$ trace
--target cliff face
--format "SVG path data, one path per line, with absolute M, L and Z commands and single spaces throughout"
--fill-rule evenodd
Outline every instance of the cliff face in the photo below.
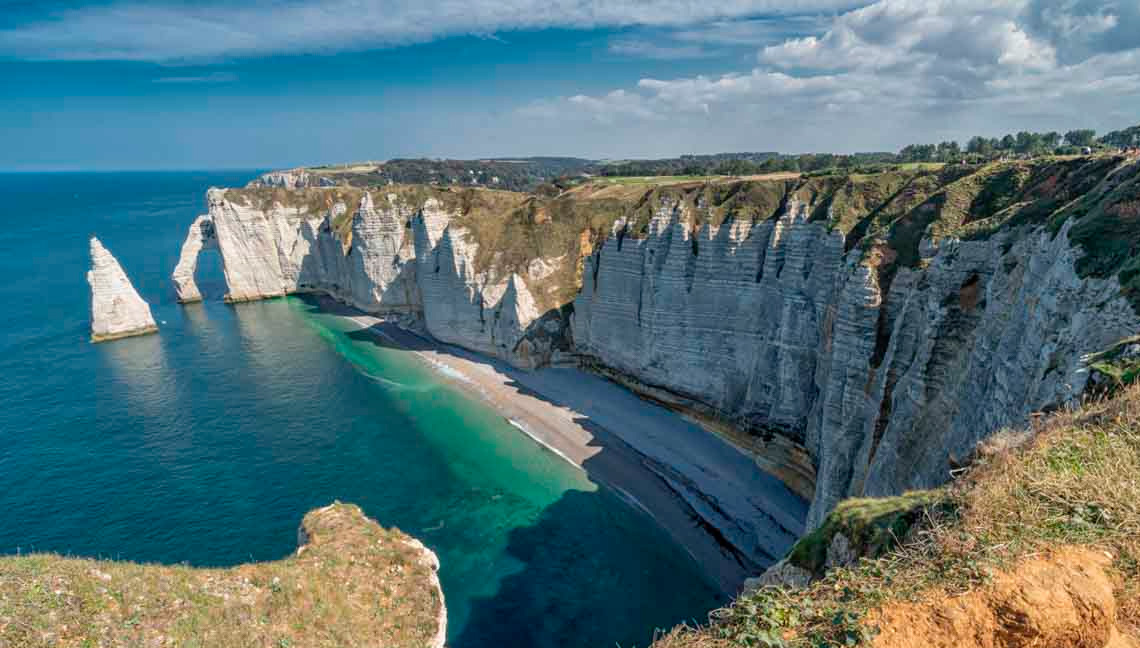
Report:
M 1080 396 L 1088 375 L 1084 356 L 1137 331 L 1140 231 L 1133 222 L 1140 211 L 1140 163 L 1122 158 L 1080 158 L 855 175 L 648 187 L 586 185 L 552 199 L 489 191 L 456 192 L 420 187 L 211 190 L 209 213 L 190 238 L 210 222 L 223 258 L 230 299 L 243 300 L 310 290 L 324 291 L 369 312 L 412 314 L 437 338 L 533 368 L 573 350 L 582 362 L 641 393 L 740 434 L 762 463 L 814 501 L 808 524 L 815 525 L 843 496 L 892 493 L 943 483 L 985 434 Z
M 435 338 L 531 367 L 549 360 L 550 342 L 519 346 L 528 328 L 541 315 L 526 282 L 515 272 L 498 273 L 478 267 L 479 245 L 460 222 L 460 209 L 422 192 L 311 189 L 303 191 L 262 194 L 254 190 L 211 189 L 208 195 L 209 212 L 193 222 L 173 278 L 182 301 L 201 299 L 193 279 L 200 251 L 215 246 L 222 256 L 229 301 L 243 301 L 314 291 L 328 294 L 371 314 L 415 314 Z
M 1122 185 L 1135 186 L 1135 163 L 1110 174 L 1064 167 L 1032 169 L 1005 209 L 972 221 L 949 205 L 969 177 L 923 191 L 912 178 L 885 203 L 863 207 L 869 220 L 903 200 L 918 204 L 874 234 L 870 221 L 862 241 L 842 232 L 842 189 L 806 196 L 807 185 L 793 190 L 769 219 L 729 219 L 714 227 L 701 196 L 659 197 L 644 239 L 630 239 L 623 223 L 588 260 L 572 323 L 576 349 L 632 377 L 634 389 L 671 392 L 681 404 L 697 407 L 762 435 L 778 434 L 805 445 L 817 471 L 810 529 L 843 497 L 892 494 L 943 483 L 983 437 L 1002 426 L 1023 423 L 1030 413 L 1072 401 L 1082 392 L 1089 373 L 1082 357 L 1136 331 L 1140 321 L 1116 277 L 1081 276 L 1079 268 L 1086 251 L 1072 244 L 1070 233 L 1082 221 L 1057 217 L 1052 224 L 1019 222 L 1044 200 L 1068 201 L 1102 211 L 1120 203 Z M 907 229 L 919 216 L 928 224 L 908 241 Z M 963 230 L 937 236 L 939 225 Z M 1080 193 L 1079 182 L 1095 185 Z
M 93 343 L 156 332 L 157 328 L 148 304 L 140 297 L 117 261 L 96 237 L 91 237 L 90 242 L 91 268 L 87 275 L 87 280 L 91 288 L 91 338 Z

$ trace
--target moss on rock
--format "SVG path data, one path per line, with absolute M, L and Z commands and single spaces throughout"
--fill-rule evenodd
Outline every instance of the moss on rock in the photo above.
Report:
M 914 525 L 936 510 L 940 514 L 951 507 L 944 495 L 937 491 L 917 491 L 894 497 L 849 499 L 842 502 L 828 515 L 821 526 L 799 540 L 790 551 L 787 562 L 821 576 L 828 561 L 828 552 L 838 534 L 845 537 L 855 558 L 877 558 L 895 547 L 905 539 Z

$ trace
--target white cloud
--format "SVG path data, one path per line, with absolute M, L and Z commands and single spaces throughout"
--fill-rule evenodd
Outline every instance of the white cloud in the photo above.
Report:
M 1140 3 L 1130 0 L 1094 3 L 1083 0 L 883 0 L 837 15 L 816 33 L 758 46 L 758 66 L 747 72 L 673 79 L 643 79 L 633 88 L 590 98 L 576 98 L 577 115 L 587 105 L 595 121 L 617 125 L 640 122 L 639 131 L 656 140 L 667 136 L 656 130 L 664 123 L 679 137 L 701 136 L 706 141 L 732 141 L 732 134 L 762 140 L 737 144 L 736 149 L 775 148 L 766 142 L 792 140 L 817 150 L 889 148 L 905 143 L 998 132 L 1005 128 L 1058 128 L 1100 125 L 1140 99 Z M 547 116 L 564 117 L 555 101 L 545 103 Z M 1139 29 L 1123 34 L 1121 25 L 1134 25 Z
M 677 60 L 707 58 L 711 56 L 712 52 L 698 45 L 675 44 L 667 42 L 657 42 L 645 39 L 627 39 L 614 40 L 610 43 L 608 48 L 610 52 L 618 55 L 639 58 L 662 60 Z
M 205 83 L 210 84 L 235 82 L 238 78 L 236 74 L 225 72 L 214 72 L 201 75 L 159 77 L 153 80 L 154 83 L 185 84 L 196 84 Z
M 798 14 L 850 8 L 856 0 L 658 0 L 388 0 L 379 3 L 365 0 L 265 0 L 251 4 L 158 4 L 134 0 L 121 1 L 61 11 L 40 20 L 0 30 L 0 55 L 43 60 L 137 60 L 160 61 L 197 60 L 270 54 L 328 52 L 404 45 L 457 35 L 486 35 L 525 29 L 645 26 L 674 28 L 762 14 Z

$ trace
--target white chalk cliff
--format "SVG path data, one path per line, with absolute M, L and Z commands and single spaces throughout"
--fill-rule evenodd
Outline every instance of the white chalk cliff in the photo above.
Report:
M 116 260 L 97 238 L 91 237 L 90 244 L 91 268 L 87 274 L 87 280 L 91 288 L 91 341 L 97 342 L 157 332 L 157 327 L 149 306 L 139 295 Z
M 476 269 L 474 259 L 478 246 L 463 228 L 451 222 L 458 215 L 431 197 L 416 205 L 392 192 L 365 192 L 355 206 L 337 202 L 320 212 L 311 211 L 304 205 L 273 204 L 263 208 L 227 198 L 227 190 L 211 189 L 208 194 L 209 213 L 193 221 L 173 277 L 181 301 L 201 299 L 193 278 L 200 250 L 215 246 L 221 254 L 229 301 L 244 301 L 304 292 L 326 293 L 371 314 L 420 314 L 428 331 L 439 339 L 531 367 L 543 363 L 550 354 L 527 346 L 520 355 L 517 349 L 528 326 L 541 316 L 524 280 L 515 273 L 500 277 Z M 351 210 L 351 245 L 347 253 L 334 230 L 334 221 L 346 215 Z
M 223 259 L 230 300 L 245 300 L 308 291 L 324 292 L 369 312 L 415 315 L 434 337 L 526 367 L 541 366 L 568 349 L 584 364 L 656 400 L 747 435 L 760 463 L 813 501 L 808 523 L 814 526 L 842 497 L 887 494 L 944 483 L 986 433 L 1079 398 L 1089 375 L 1084 357 L 1140 330 L 1140 316 L 1117 275 L 1131 248 L 1098 257 L 1073 241 L 1095 241 L 1085 231 L 1100 219 L 1119 237 L 1117 214 L 1133 214 L 1140 163 L 1119 158 L 904 173 L 887 193 L 873 182 L 837 176 L 647 191 L 617 200 L 602 190 L 596 202 L 574 191 L 543 204 L 530 199 L 500 217 L 538 250 L 546 240 L 578 240 L 579 265 L 566 262 L 564 248 L 520 265 L 511 242 L 472 230 L 457 202 L 448 207 L 435 195 L 371 190 L 355 204 L 336 202 L 317 212 L 302 197 L 331 188 L 300 189 L 288 200 L 256 204 L 239 193 L 210 190 L 209 214 L 194 222 L 179 265 L 180 297 L 193 298 L 192 279 L 197 249 L 215 243 L 202 232 L 211 231 Z M 558 304 L 547 299 L 564 283 L 581 282 L 577 297 Z M 606 226 L 598 219 L 558 223 L 590 210 L 606 210 Z M 351 236 L 335 231 L 351 211 Z M 550 276 L 550 267 L 577 269 Z

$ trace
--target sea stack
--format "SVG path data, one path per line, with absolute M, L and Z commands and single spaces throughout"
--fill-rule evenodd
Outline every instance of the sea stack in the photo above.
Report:
M 91 269 L 87 274 L 92 296 L 91 342 L 98 342 L 157 332 L 157 327 L 149 306 L 139 295 L 129 280 L 118 262 L 96 237 L 90 239 Z

